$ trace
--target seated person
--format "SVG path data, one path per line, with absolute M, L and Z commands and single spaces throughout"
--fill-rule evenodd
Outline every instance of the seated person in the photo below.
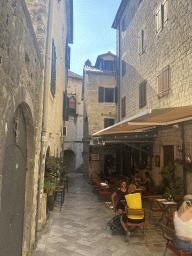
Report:
M 135 174 L 134 181 L 135 181 L 135 185 L 138 186 L 139 186 L 142 181 L 142 179 L 138 170 L 137 170 Z
M 112 194 L 111 199 L 113 204 L 113 208 L 117 210 L 118 212 L 118 214 L 122 214 L 125 210 L 126 204 L 123 203 L 122 200 L 125 200 L 125 195 L 129 194 L 128 193 L 127 185 L 125 181 L 122 181 L 121 183 L 121 187 L 116 189 L 114 193 Z M 115 206 L 115 198 L 117 198 L 117 203 Z
M 174 213 L 174 218 L 173 218 L 176 235 L 176 237 L 173 241 L 173 243 L 176 249 L 181 250 L 185 252 L 191 252 L 192 254 L 192 199 L 188 199 L 187 201 L 183 201 L 183 202 L 179 210 Z
M 125 231 L 125 241 L 128 241 L 130 233 L 126 226 L 127 221 L 128 222 L 133 223 L 140 223 L 144 221 L 145 220 L 145 216 L 143 215 L 123 215 L 121 218 L 121 223 Z M 127 204 L 128 208 L 135 209 L 142 209 L 142 205 L 141 194 L 136 192 L 133 192 L 129 194 L 125 196 L 125 197 Z M 133 230 L 129 229 L 131 230 L 129 231 L 134 231 L 135 228 Z
M 145 177 L 143 182 L 142 183 L 143 185 L 139 187 L 142 189 L 142 190 L 147 192 L 147 194 L 150 190 L 150 189 L 154 188 L 153 180 L 152 179 L 148 171 L 145 172 Z
M 136 185 L 132 183 L 129 185 L 128 192 L 128 193 L 132 193 L 136 191 Z

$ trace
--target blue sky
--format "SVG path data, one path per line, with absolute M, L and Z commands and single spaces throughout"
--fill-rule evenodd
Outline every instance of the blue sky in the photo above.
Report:
M 72 45 L 70 45 L 71 49 L 71 63 L 70 70 L 80 75 L 84 74 L 83 73 L 83 65 L 88 58 L 92 63 L 93 66 L 98 55 L 108 52 L 109 50 L 116 54 L 116 30 L 111 28 L 113 22 L 121 1 L 122 0 L 73 0 L 74 10 L 74 41 Z

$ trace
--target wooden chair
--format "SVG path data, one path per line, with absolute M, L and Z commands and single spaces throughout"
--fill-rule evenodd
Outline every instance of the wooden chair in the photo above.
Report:
M 169 212 L 164 214 L 164 216 L 167 220 L 166 226 L 168 226 L 171 222 L 172 224 L 172 228 L 173 226 L 173 215 L 176 210 L 177 212 L 177 206 L 175 205 L 169 207 Z
M 175 202 L 179 202 L 183 200 L 184 195 L 176 195 L 173 197 Z
M 150 211 L 149 214 L 149 220 L 150 220 L 152 215 L 154 214 L 152 213 L 160 213 L 162 214 L 161 217 L 156 225 L 157 227 L 163 218 L 164 214 L 164 213 L 166 209 L 160 206 L 156 200 L 157 199 L 162 199 L 162 196 L 160 195 L 151 195 L 153 196 L 149 196 L 150 209 L 148 210 Z
M 180 256 L 192 254 L 191 252 L 184 252 L 181 250 L 176 249 L 173 243 L 173 239 L 175 238 L 175 232 L 174 230 L 167 227 L 162 224 L 161 225 L 163 232 L 163 237 L 167 240 L 166 247 L 164 252 L 164 256 L 166 255 L 167 248 L 171 250 L 175 255 L 179 255 Z
M 144 236 L 146 237 L 146 245 L 147 243 L 147 235 L 145 235 L 145 231 L 146 221 L 145 219 L 144 221 L 140 223 L 136 223 L 126 222 L 125 224 L 126 226 L 135 227 L 134 232 L 133 230 L 134 235 L 136 231 L 137 230 L 139 229 L 143 235 Z M 128 215 L 144 215 L 145 218 L 145 208 L 139 209 L 132 209 L 128 208 L 127 211 Z

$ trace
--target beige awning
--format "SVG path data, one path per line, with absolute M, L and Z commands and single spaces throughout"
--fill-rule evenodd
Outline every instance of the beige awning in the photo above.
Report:
M 185 121 L 191 120 L 192 118 L 192 106 L 184 106 L 182 107 L 165 108 L 159 109 L 147 110 L 134 116 L 120 122 L 114 125 L 99 131 L 93 134 L 92 136 L 98 136 L 108 134 L 124 133 L 133 132 L 139 131 L 151 128 L 155 126 L 159 126 L 168 125 Z

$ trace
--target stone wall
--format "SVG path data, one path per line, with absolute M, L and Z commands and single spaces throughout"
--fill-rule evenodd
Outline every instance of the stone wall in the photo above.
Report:
M 42 113 L 42 71 L 43 67 L 38 46 L 33 28 L 30 23 L 29 14 L 24 1 L 6 1 L 2 0 L 0 4 L 0 86 L 1 90 L 0 95 L 1 100 L 0 107 L 0 123 L 0 141 L 1 145 L 0 156 L 0 195 L 2 190 L 2 175 L 5 151 L 6 151 L 5 146 L 10 125 L 13 120 L 14 114 L 18 106 L 22 109 L 25 118 L 27 134 L 27 163 L 26 178 L 25 201 L 23 240 L 23 255 L 26 255 L 30 250 L 35 240 L 36 217 L 37 201 L 36 203 L 39 166 L 40 144 Z
M 116 123 L 116 103 L 114 102 L 98 102 L 98 91 L 100 86 L 102 86 L 106 88 L 115 88 L 117 83 L 116 84 L 116 79 L 115 74 L 95 72 L 89 72 L 89 71 L 85 73 L 85 83 L 84 94 L 85 94 L 84 98 L 85 108 L 84 110 L 88 119 L 88 134 L 91 135 L 96 132 L 102 129 L 104 129 L 104 118 L 114 118 Z
M 128 19 L 133 9 L 136 8 L 137 10 L 132 20 L 128 20 L 127 21 L 127 28 L 125 32 L 121 32 L 121 58 L 126 62 L 127 68 L 125 76 L 121 78 L 120 98 L 126 95 L 127 99 L 126 110 L 127 114 L 125 118 L 143 111 L 150 108 L 161 108 L 165 107 L 190 105 L 192 96 L 192 72 L 190 67 L 192 58 L 192 47 L 191 43 L 192 35 L 187 31 L 190 31 L 192 26 L 190 17 L 192 4 L 190 0 L 184 1 L 180 1 L 168 0 L 168 19 L 166 24 L 162 31 L 158 33 L 156 31 L 156 14 L 158 7 L 164 2 L 159 0 L 153 1 L 142 1 L 138 8 L 137 6 L 137 2 L 132 0 L 127 6 L 121 19 L 121 28 L 122 26 L 122 21 L 125 16 Z M 158 84 L 157 77 L 161 69 L 167 65 L 169 65 L 170 69 L 170 75 L 169 80 L 170 86 L 169 94 L 159 99 L 158 96 Z M 147 80 L 147 105 L 139 110 L 139 85 L 143 80 Z M 144 38 L 145 50 L 141 55 L 139 51 L 139 40 L 141 29 L 144 29 Z
M 84 150 L 83 164 L 84 162 L 84 174 L 87 179 L 96 174 L 99 174 L 102 169 L 103 171 L 104 165 L 104 153 L 102 148 L 96 148 L 94 153 L 98 153 L 100 158 L 99 161 L 91 161 L 91 155 L 90 148 L 89 143 L 86 143 L 86 141 L 90 141 L 92 134 L 104 128 L 104 118 L 114 119 L 116 123 L 117 120 L 116 115 L 117 115 L 116 110 L 116 102 L 99 102 L 99 87 L 110 88 L 114 88 L 114 94 L 116 85 L 117 87 L 117 82 L 115 73 L 111 72 L 99 71 L 84 71 L 84 125 L 83 129 L 85 142 L 83 152 Z
M 153 109 L 184 106 L 191 105 L 192 93 L 192 72 L 191 68 L 192 58 L 192 34 L 188 32 L 192 29 L 191 14 L 192 4 L 190 0 L 182 1 L 178 1 L 170 0 L 166 1 L 158 0 L 152 1 L 148 0 L 139 2 L 134 0 L 130 0 L 127 5 L 120 20 L 120 24 L 117 28 L 117 34 L 116 38 L 117 46 L 117 52 L 120 59 L 126 62 L 126 73 L 122 77 L 122 61 L 120 67 L 120 103 L 122 98 L 126 95 L 126 114 L 123 119 L 119 114 L 119 120 L 125 119 L 148 109 Z M 182 158 L 181 154 L 177 150 L 177 145 L 181 143 L 181 130 L 176 130 L 172 127 L 168 127 L 159 131 L 156 144 L 154 146 L 154 155 L 160 155 L 161 164 L 158 169 L 155 165 L 154 157 L 152 160 L 153 176 L 158 183 L 161 179 L 159 172 L 163 165 L 163 145 L 173 145 L 175 154 L 173 158 Z M 167 65 L 169 66 L 169 89 L 167 94 L 162 97 L 157 96 L 159 92 L 158 83 L 158 76 Z M 156 14 L 162 4 L 166 4 L 167 10 L 167 18 L 161 30 L 157 31 L 157 25 Z M 147 81 L 146 90 L 146 105 L 139 109 L 139 85 L 145 80 Z M 186 155 L 190 156 L 192 147 L 190 142 L 191 130 L 191 124 L 185 124 L 185 145 Z M 187 173 L 188 191 L 191 192 L 191 187 L 190 183 L 192 175 Z M 177 173 L 182 177 L 182 165 L 177 165 Z M 142 52 L 141 49 L 141 36 L 142 30 L 144 34 Z M 122 24 L 125 20 L 125 31 L 122 31 Z
M 83 162 L 82 154 L 83 148 L 83 143 L 77 143 L 83 140 L 83 111 L 82 90 L 82 82 L 83 84 L 82 78 L 83 77 L 79 78 L 73 76 L 73 74 L 71 77 L 69 72 L 68 78 L 67 93 L 68 97 L 70 97 L 70 95 L 75 95 L 76 101 L 76 114 L 74 115 L 69 115 L 69 120 L 64 122 L 66 127 L 67 125 L 67 136 L 65 139 L 64 146 L 64 150 L 72 149 L 75 153 L 75 169 L 77 169 Z M 71 141 L 72 142 L 67 142 L 67 141 Z

